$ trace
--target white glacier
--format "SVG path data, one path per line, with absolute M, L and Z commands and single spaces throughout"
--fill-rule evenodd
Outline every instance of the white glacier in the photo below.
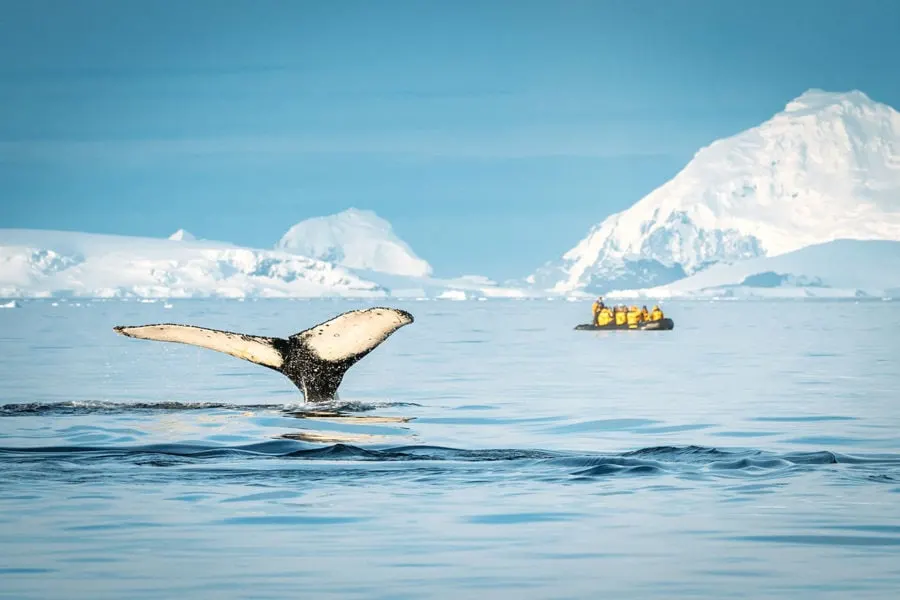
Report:
M 900 240 L 900 112 L 872 100 L 861 92 L 835 93 L 809 89 L 766 123 L 702 148 L 679 174 L 625 211 L 612 215 L 591 229 L 588 235 L 558 261 L 546 264 L 526 280 L 532 285 L 559 293 L 635 288 L 671 283 L 718 262 L 780 255 L 814 244 L 841 239 L 876 240 Z
M 62 296 L 85 297 L 311 297 L 331 295 L 359 297 L 384 296 L 387 290 L 332 264 L 283 252 L 245 248 L 222 242 L 160 239 L 60 231 L 4 229 L 0 232 L 0 298 Z
M 897 297 L 900 293 L 900 242 L 876 240 L 836 240 L 821 244 L 817 244 L 773 257 L 762 257 L 739 261 L 732 264 L 720 263 L 686 278 L 666 285 L 643 289 L 610 291 L 608 297 L 687 298 L 763 297 L 774 298 Z
M 433 268 L 425 261 L 417 256 L 408 245 L 394 234 L 391 224 L 372 211 L 350 208 L 337 214 L 307 219 L 296 224 L 287 231 L 275 247 L 281 250 L 330 262 L 352 269 L 367 270 L 383 273 L 416 277 L 430 276 Z
M 164 239 L 45 230 L 0 229 L 0 298 L 54 297 L 137 298 L 200 297 L 306 297 L 335 296 L 361 298 L 385 297 L 404 298 L 518 298 L 530 295 L 521 289 L 499 285 L 490 279 L 478 276 L 440 279 L 427 276 L 400 275 L 344 267 L 328 262 L 281 251 L 246 248 L 225 242 L 191 239 L 188 234 L 175 239 Z

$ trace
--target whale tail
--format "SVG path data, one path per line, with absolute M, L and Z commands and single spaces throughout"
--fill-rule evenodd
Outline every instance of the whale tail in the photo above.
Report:
M 179 324 L 157 324 L 138 326 L 117 326 L 113 329 L 120 334 L 135 338 L 188 344 L 217 351 L 270 368 L 284 374 L 301 390 L 307 402 L 327 402 L 334 399 L 345 372 L 353 365 L 383 342 L 399 328 L 413 322 L 412 314 L 399 309 L 377 307 L 346 312 L 287 338 L 257 336 Z

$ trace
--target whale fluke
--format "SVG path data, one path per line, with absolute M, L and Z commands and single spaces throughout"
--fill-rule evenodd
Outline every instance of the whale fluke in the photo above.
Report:
M 221 352 L 280 371 L 284 362 L 283 346 L 289 344 L 285 339 L 254 336 L 188 325 L 172 324 L 155 324 L 139 326 L 117 326 L 113 329 L 123 335 L 134 338 L 182 343 L 201 347 Z
M 287 339 L 243 334 L 180 324 L 157 324 L 137 326 L 116 326 L 113 330 L 123 335 L 135 338 L 188 344 L 222 352 L 279 371 L 289 378 L 302 392 L 306 401 L 316 403 L 332 401 L 346 371 L 385 340 L 399 328 L 413 322 L 413 316 L 408 312 L 394 308 L 376 307 L 367 309 L 350 311 L 291 336 Z

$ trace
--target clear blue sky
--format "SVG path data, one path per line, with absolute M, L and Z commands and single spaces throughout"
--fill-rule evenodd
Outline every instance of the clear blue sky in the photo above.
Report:
M 1 0 L 0 47 L 0 227 L 28 227 L 161 236 L 183 227 L 202 237 L 268 248 L 296 221 L 353 207 L 375 209 L 440 275 L 483 274 L 498 278 L 522 276 L 575 244 L 595 222 L 630 205 L 674 175 L 703 144 L 762 122 L 810 86 L 835 91 L 860 89 L 874 99 L 900 108 L 900 1 L 751 1 L 412 1 L 46 0 Z

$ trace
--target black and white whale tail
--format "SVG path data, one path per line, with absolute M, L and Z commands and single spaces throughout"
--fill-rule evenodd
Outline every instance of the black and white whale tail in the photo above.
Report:
M 350 311 L 287 338 L 262 337 L 180 324 L 157 324 L 138 326 L 115 326 L 114 331 L 129 337 L 188 344 L 222 352 L 272 369 L 284 374 L 301 390 L 307 402 L 328 402 L 334 399 L 338 388 L 346 371 L 384 341 L 399 328 L 413 322 L 413 316 L 408 312 L 394 308 L 376 307 L 363 310 Z

